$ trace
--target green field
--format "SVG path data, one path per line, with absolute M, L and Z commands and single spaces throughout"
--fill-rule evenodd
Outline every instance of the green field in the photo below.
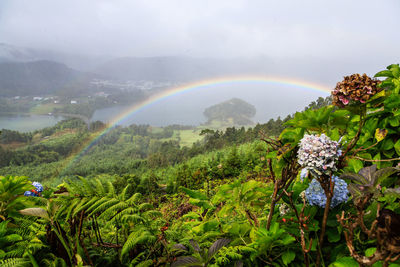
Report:
M 30 112 L 33 114 L 40 115 L 51 113 L 53 112 L 54 108 L 59 107 L 57 108 L 63 107 L 59 104 L 49 103 L 45 104 L 39 104 L 31 108 Z

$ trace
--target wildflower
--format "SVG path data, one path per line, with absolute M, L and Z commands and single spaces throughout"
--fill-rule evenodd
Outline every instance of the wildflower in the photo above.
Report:
M 327 199 L 325 193 L 320 184 L 316 179 L 313 179 L 308 187 L 305 191 L 305 196 L 307 200 L 310 205 L 315 205 L 321 207 L 325 207 Z M 349 191 L 348 191 L 346 182 L 336 176 L 332 177 L 334 184 L 334 193 L 331 202 L 330 206 L 331 208 L 335 207 L 341 203 L 346 202 L 348 199 Z
M 319 176 L 324 174 L 330 175 L 333 171 L 336 171 L 335 163 L 341 154 L 342 152 L 340 146 L 338 142 L 332 140 L 324 134 L 320 136 L 306 134 L 300 141 L 300 147 L 298 151 L 298 162 L 304 169 L 308 171 L 315 176 Z

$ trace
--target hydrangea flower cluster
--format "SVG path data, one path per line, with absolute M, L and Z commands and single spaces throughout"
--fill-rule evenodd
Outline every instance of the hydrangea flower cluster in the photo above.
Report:
M 338 142 L 332 140 L 324 134 L 321 134 L 321 136 L 311 135 L 305 135 L 300 142 L 300 147 L 298 151 L 298 162 L 304 169 L 309 171 L 315 176 L 319 176 L 323 174 L 330 175 L 334 171 L 336 171 L 335 163 L 338 159 L 342 152 L 340 146 Z
M 36 197 L 40 196 L 40 193 L 43 192 L 43 188 L 42 184 L 41 184 L 38 182 L 33 182 L 32 185 L 36 188 L 29 191 L 25 191 L 24 196 L 31 196 Z
M 327 198 L 325 194 L 323 189 L 320 184 L 316 179 L 313 179 L 308 187 L 305 191 L 305 196 L 307 200 L 310 205 L 315 205 L 321 207 L 325 207 Z M 331 202 L 330 206 L 331 208 L 335 207 L 341 203 L 346 202 L 348 199 L 349 191 L 348 191 L 346 182 L 336 176 L 332 177 L 334 184 L 335 182 L 334 189 L 334 193 Z
M 283 216 L 287 214 L 290 210 L 290 209 L 287 205 L 283 203 L 284 204 L 279 204 L 279 211 L 281 216 Z
M 349 76 L 345 76 L 343 81 L 338 82 L 335 88 L 332 92 L 333 99 L 332 103 L 337 106 L 342 107 L 348 105 L 352 101 L 364 103 L 368 100 L 374 95 L 382 89 L 377 87 L 380 81 L 369 77 L 365 74 L 362 75 L 358 74 L 354 74 Z

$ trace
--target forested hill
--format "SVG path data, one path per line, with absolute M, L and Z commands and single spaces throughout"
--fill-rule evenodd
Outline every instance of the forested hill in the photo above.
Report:
M 7 96 L 46 95 L 53 94 L 63 89 L 69 90 L 68 88 L 80 83 L 81 84 L 88 84 L 89 80 L 94 77 L 94 75 L 81 72 L 70 68 L 63 64 L 51 61 L 43 60 L 38 61 L 24 62 L 6 62 L 0 63 L 0 96 Z

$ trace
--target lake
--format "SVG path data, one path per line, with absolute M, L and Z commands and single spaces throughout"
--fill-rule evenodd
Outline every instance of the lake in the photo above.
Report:
M 208 107 L 235 97 L 240 98 L 256 107 L 257 113 L 253 120 L 256 122 L 266 122 L 270 119 L 280 116 L 283 118 L 297 111 L 303 110 L 306 105 L 315 100 L 320 96 L 325 97 L 327 93 L 310 90 L 301 90 L 290 86 L 276 85 L 227 85 L 197 90 L 192 90 L 183 92 L 164 98 L 144 107 L 137 112 L 131 114 L 118 122 L 119 125 L 127 126 L 131 124 L 147 124 L 155 126 L 165 126 L 173 124 L 188 125 L 198 125 L 207 121 L 202 112 Z M 30 131 L 53 125 L 64 118 L 61 117 L 32 115 L 30 116 L 6 116 L 0 117 L 0 129 L 3 128 L 22 131 Z M 122 106 L 115 106 L 96 110 L 91 119 L 91 121 L 99 120 L 106 123 L 112 121 L 123 113 L 130 107 Z
M 24 132 L 28 132 L 36 130 L 55 125 L 59 121 L 60 121 L 66 118 L 58 116 L 57 117 L 53 116 L 45 115 L 0 115 L 0 129 L 6 129 L 19 131 Z

